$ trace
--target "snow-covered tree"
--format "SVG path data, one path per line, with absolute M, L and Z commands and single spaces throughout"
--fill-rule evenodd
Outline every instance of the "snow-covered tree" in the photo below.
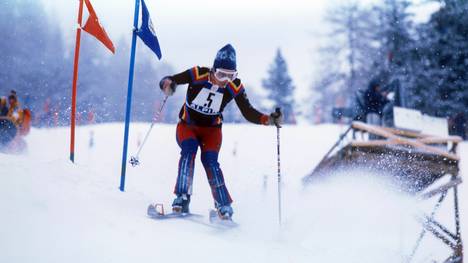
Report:
M 74 40 L 70 46 L 66 46 L 59 24 L 55 18 L 48 16 L 40 1 L 34 0 L 18 0 L 16 1 L 0 1 L 0 31 L 5 37 L 4 41 L 0 41 L 0 96 L 7 96 L 12 89 L 16 90 L 21 103 L 32 110 L 35 118 L 35 125 L 50 124 L 52 116 L 58 116 L 58 124 L 69 125 L 74 48 Z M 129 65 L 129 35 L 116 43 L 116 55 L 110 54 L 108 50 L 92 36 L 83 32 L 81 36 L 81 42 L 77 96 L 77 111 L 78 123 L 86 123 L 88 112 L 92 111 L 95 115 L 96 121 L 122 121 L 124 117 Z M 156 64 L 155 54 L 149 54 L 148 48 L 138 48 L 134 87 L 133 119 L 141 121 L 151 121 L 155 111 L 156 103 L 161 99 L 157 83 L 161 77 L 173 72 L 167 64 L 161 63 Z M 166 108 L 169 112 L 172 108 L 170 102 Z M 87 18 L 86 11 L 83 19 Z
M 466 15 L 468 11 L 468 1 L 454 0 L 444 0 L 439 10 L 433 14 L 429 22 L 423 25 L 419 29 L 419 38 L 416 52 L 417 58 L 413 63 L 411 75 L 411 80 L 412 102 L 413 106 L 427 113 L 443 117 L 448 117 L 460 113 L 468 114 L 468 16 Z
M 284 115 L 285 123 L 295 123 L 294 108 L 295 108 L 294 95 L 295 86 L 293 84 L 292 79 L 289 74 L 286 61 L 283 56 L 280 49 L 278 49 L 275 58 L 268 71 L 268 77 L 262 81 L 263 86 L 268 92 L 268 98 L 274 103 L 275 107 L 280 107 Z
M 407 10 L 410 6 L 410 2 L 406 0 L 385 0 L 374 8 L 379 17 L 379 24 L 375 31 L 379 46 L 379 52 L 374 64 L 377 65 L 376 69 L 384 85 L 389 83 L 394 80 L 398 80 L 402 84 L 401 94 L 402 104 L 406 105 L 407 89 L 409 85 L 408 76 L 410 73 L 410 66 L 414 57 L 411 52 L 416 49 L 416 44 L 411 33 L 413 29 L 410 12 Z
M 379 43 L 379 55 L 383 63 L 385 58 L 388 60 L 388 69 L 391 71 L 398 67 L 405 67 L 407 51 L 412 41 L 410 33 L 412 27 L 412 23 L 410 19 L 411 16 L 408 10 L 410 3 L 406 0 L 384 0 L 383 3 L 375 7 L 375 9 L 378 13 L 379 17 L 379 24 L 377 30 L 377 34 L 376 38 Z
M 321 50 L 321 58 L 317 65 L 320 78 L 312 84 L 312 89 L 314 94 L 319 94 L 316 99 L 316 103 L 312 106 L 313 110 L 322 114 L 322 121 L 331 121 L 331 109 L 336 106 L 343 107 L 350 104 L 354 94 L 360 89 L 366 88 L 369 81 L 375 76 L 377 67 L 374 63 L 379 53 L 376 31 L 378 23 L 378 18 L 371 9 L 362 7 L 357 1 L 352 1 L 337 6 L 333 6 L 327 13 L 326 20 L 330 30 L 327 34 L 326 41 L 326 45 Z
M 38 111 L 42 109 L 42 103 L 48 97 L 53 97 L 58 100 L 64 95 L 66 80 L 72 78 L 66 69 L 70 68 L 66 66 L 65 48 L 59 26 L 54 19 L 48 17 L 43 7 L 39 1 L 31 0 L 20 0 L 16 1 L 0 1 L 0 31 L 4 37 L 0 44 L 0 96 L 8 95 L 9 91 L 13 89 L 17 91 L 23 105 Z

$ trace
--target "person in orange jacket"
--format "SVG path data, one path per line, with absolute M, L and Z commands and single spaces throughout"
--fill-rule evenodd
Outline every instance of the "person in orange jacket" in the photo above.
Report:
M 18 100 L 17 96 L 16 91 L 12 90 L 8 98 L 9 106 L 7 116 L 17 127 L 21 125 L 23 120 L 23 111 Z

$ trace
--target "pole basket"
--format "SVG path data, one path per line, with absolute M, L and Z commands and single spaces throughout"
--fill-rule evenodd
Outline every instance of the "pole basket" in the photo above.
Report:
M 139 165 L 140 163 L 139 159 L 137 157 L 133 156 L 132 155 L 129 161 L 129 163 L 133 166 L 131 167 L 135 167 Z

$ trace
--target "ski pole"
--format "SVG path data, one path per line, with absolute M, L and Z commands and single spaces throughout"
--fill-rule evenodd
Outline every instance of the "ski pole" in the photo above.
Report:
M 169 96 L 166 95 L 163 100 L 158 112 L 156 112 L 156 115 L 150 126 L 150 127 L 145 136 L 144 139 L 137 152 L 136 155 L 132 156 L 131 157 L 129 163 L 134 167 L 139 165 L 140 163 L 139 159 L 139 155 L 147 140 L 152 129 L 154 125 L 159 119 L 162 111 L 164 107 Z
M 279 225 L 280 227 L 282 223 L 281 198 L 281 175 L 280 148 L 280 130 L 281 126 L 278 124 L 276 124 L 277 132 L 277 170 L 278 190 L 278 213 Z M 276 108 L 275 112 L 279 114 L 281 114 L 281 110 L 280 108 Z

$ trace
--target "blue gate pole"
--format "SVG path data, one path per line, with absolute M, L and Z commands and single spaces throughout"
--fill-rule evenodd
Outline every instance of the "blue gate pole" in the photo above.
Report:
M 138 27 L 139 11 L 140 0 L 135 0 L 134 28 L 132 38 L 132 42 L 130 62 L 127 98 L 126 108 L 125 125 L 123 147 L 122 160 L 121 175 L 120 186 L 119 188 L 123 193 L 125 186 L 126 166 L 127 160 L 128 140 L 129 132 L 129 127 L 131 115 L 131 109 L 132 95 L 133 83 L 135 60 L 136 46 L 137 36 L 136 31 Z

